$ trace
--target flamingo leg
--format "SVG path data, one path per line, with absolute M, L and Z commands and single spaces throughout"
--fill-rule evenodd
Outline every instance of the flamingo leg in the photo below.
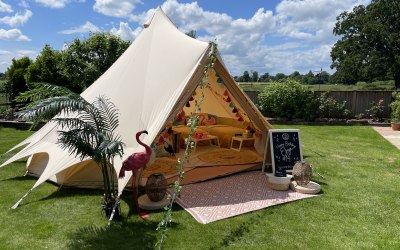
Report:
M 141 174 L 138 173 L 141 172 L 141 169 L 135 169 L 134 171 L 133 169 L 132 184 L 133 194 L 133 198 L 135 202 L 135 204 L 137 211 L 138 215 L 143 219 L 149 218 L 149 214 L 145 212 L 141 212 L 138 201 L 138 188 L 141 175 Z

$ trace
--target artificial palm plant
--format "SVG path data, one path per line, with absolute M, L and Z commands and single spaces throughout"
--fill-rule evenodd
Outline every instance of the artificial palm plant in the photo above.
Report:
M 52 97 L 46 99 L 31 107 L 30 106 L 18 113 L 21 117 L 29 120 L 50 119 L 56 122 L 61 130 L 57 132 L 59 133 L 58 142 L 61 147 L 82 160 L 90 158 L 95 161 L 102 171 L 104 188 L 105 193 L 103 199 L 102 204 L 107 216 L 110 216 L 112 208 L 117 201 L 117 194 L 115 188 L 115 175 L 113 167 L 114 159 L 117 156 L 122 157 L 124 145 L 119 135 L 115 135 L 115 130 L 118 126 L 119 122 L 119 115 L 117 107 L 107 98 L 103 96 L 97 97 L 93 103 L 90 103 L 78 95 L 72 93 L 66 96 Z

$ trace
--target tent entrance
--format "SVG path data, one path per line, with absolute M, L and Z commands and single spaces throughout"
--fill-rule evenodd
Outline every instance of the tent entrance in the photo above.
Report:
M 229 148 L 201 145 L 195 150 L 197 151 L 191 153 L 189 162 L 184 166 L 185 176 L 181 184 L 188 184 L 207 180 L 239 172 L 251 170 L 260 169 L 262 164 L 263 158 L 255 151 L 253 147 L 243 147 L 241 151 L 236 151 Z M 176 160 L 183 157 L 184 151 L 181 150 L 173 156 L 168 156 L 158 157 L 155 162 L 146 168 L 142 176 L 141 184 L 144 185 L 146 183 L 147 177 L 154 173 L 163 173 L 167 179 L 168 183 L 172 183 L 177 177 Z

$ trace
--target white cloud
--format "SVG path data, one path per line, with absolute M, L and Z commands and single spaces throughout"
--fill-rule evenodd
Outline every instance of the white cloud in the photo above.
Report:
M 331 33 L 336 22 L 336 16 L 344 11 L 350 11 L 355 5 L 368 4 L 371 0 L 343 0 L 339 1 L 323 0 L 282 0 L 277 6 L 275 12 L 261 8 L 255 12 L 253 16 L 247 19 L 240 18 L 236 19 L 227 14 L 203 10 L 197 2 L 187 3 L 180 3 L 176 0 L 166 0 L 161 7 L 176 25 L 183 31 L 196 30 L 198 34 L 203 34 L 198 39 L 203 40 L 212 40 L 216 39 L 220 52 L 232 74 L 242 74 L 244 70 L 256 70 L 261 73 L 266 72 L 273 74 L 280 72 L 289 74 L 296 70 L 305 73 L 311 70 L 321 69 L 330 71 L 329 66 L 331 62 L 330 55 L 331 48 L 337 38 Z M 131 21 L 143 23 L 153 15 L 154 9 L 129 17 Z
M 8 30 L 0 29 L 0 40 L 4 40 L 21 41 L 28 41 L 32 40 L 30 39 L 26 36 L 22 34 L 22 32 L 18 29 L 12 29 Z
M 350 11 L 354 6 L 362 4 L 368 4 L 371 0 L 343 0 L 339 1 L 323 0 L 308 0 L 296 1 L 284 0 L 277 5 L 276 10 L 277 14 L 276 17 L 279 23 L 279 29 L 277 30 L 281 35 L 297 39 L 302 39 L 319 42 L 332 42 L 335 38 L 332 32 L 334 26 L 336 22 L 336 18 L 342 11 Z
M 128 23 L 124 22 L 120 22 L 119 29 L 115 28 L 115 27 L 110 30 L 111 33 L 120 37 L 125 40 L 130 40 L 130 41 L 134 40 L 137 36 L 142 30 L 142 28 L 141 27 L 137 27 L 134 31 L 130 28 Z
M 13 11 L 13 9 L 12 9 L 11 5 L 5 3 L 1 0 L 0 1 L 0 12 L 5 12 L 12 13 Z
M 135 8 L 137 4 L 143 3 L 139 0 L 96 0 L 95 5 L 94 3 L 93 9 L 97 12 L 98 12 L 107 16 L 119 17 L 122 18 L 129 17 Z
M 33 50 L 18 50 L 16 51 L 18 56 L 31 56 L 37 54 L 37 52 Z
M 64 8 L 69 1 L 70 0 L 35 0 L 35 2 L 36 2 L 43 5 L 43 6 L 51 8 Z
M 12 27 L 17 27 L 22 25 L 29 20 L 32 16 L 32 12 L 29 10 L 25 10 L 25 13 L 23 14 L 17 13 L 13 16 L 7 16 L 0 18 L 0 23 L 4 23 L 7 24 Z
M 8 55 L 12 53 L 10 51 L 0 50 L 0 56 L 4 55 Z
M 73 28 L 65 30 L 64 30 L 57 33 L 64 34 L 73 34 L 78 33 L 82 34 L 92 32 L 96 32 L 101 30 L 95 25 L 88 21 L 86 23 L 78 27 Z
M 27 0 L 20 0 L 19 4 L 17 5 L 21 6 L 21 7 L 26 9 L 29 8 L 29 4 Z

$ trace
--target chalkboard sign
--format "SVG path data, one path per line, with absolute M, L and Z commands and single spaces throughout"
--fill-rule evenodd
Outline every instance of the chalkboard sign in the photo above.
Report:
M 282 177 L 286 176 L 287 171 L 291 172 L 296 161 L 303 161 L 301 146 L 300 141 L 300 131 L 297 129 L 269 129 L 269 137 L 271 152 L 272 164 L 275 177 L 276 176 Z

